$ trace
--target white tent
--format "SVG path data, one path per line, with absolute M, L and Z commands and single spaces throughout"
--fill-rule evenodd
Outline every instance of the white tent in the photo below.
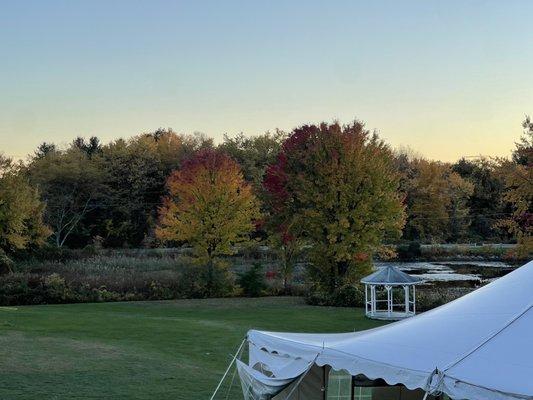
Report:
M 459 299 L 433 310 L 383 327 L 355 333 L 327 334 L 280 333 L 252 330 L 248 332 L 249 362 L 239 366 L 240 375 L 248 378 L 245 395 L 249 399 L 268 399 L 281 392 L 276 398 L 289 398 L 298 384 L 313 376 L 318 394 L 301 397 L 307 399 L 322 399 L 319 388 L 324 386 L 325 379 L 315 370 L 323 365 L 336 370 L 344 370 L 353 376 L 362 374 L 371 379 L 383 379 L 389 385 L 402 384 L 411 389 L 422 389 L 429 393 L 445 393 L 453 399 L 490 400 L 533 399 L 533 261 L 509 274 Z M 259 396 L 256 388 L 261 388 Z

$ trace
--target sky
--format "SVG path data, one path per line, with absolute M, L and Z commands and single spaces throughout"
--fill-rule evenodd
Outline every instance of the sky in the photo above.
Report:
M 103 142 L 165 127 L 184 133 L 202 132 L 220 141 L 225 133 L 255 135 L 277 128 L 288 130 L 303 124 L 337 120 L 346 124 L 356 118 L 363 121 L 393 146 L 408 147 L 429 158 L 453 161 L 463 156 L 508 156 L 521 132 L 521 122 L 533 109 L 533 1 L 449 1 L 413 1 L 271 0 L 267 1 L 89 0 L 0 0 L 0 153 L 22 159 L 43 141 L 66 144 L 77 136 L 98 136 Z

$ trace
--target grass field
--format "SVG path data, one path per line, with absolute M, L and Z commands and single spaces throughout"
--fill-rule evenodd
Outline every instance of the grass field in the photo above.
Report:
M 375 327 L 381 323 L 365 319 L 362 310 L 305 306 L 299 298 L 262 298 L 258 299 L 224 299 L 31 306 L 0 308 L 0 399 L 208 399 L 236 348 L 249 328 L 288 331 L 331 332 L 360 330 Z M 238 382 L 235 383 L 229 398 L 238 392 Z M 219 398 L 226 399 L 226 390 Z

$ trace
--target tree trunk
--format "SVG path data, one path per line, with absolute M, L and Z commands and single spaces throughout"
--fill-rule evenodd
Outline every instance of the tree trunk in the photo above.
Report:
M 207 270 L 207 283 L 206 287 L 207 291 L 207 296 L 210 297 L 212 296 L 214 279 L 214 270 L 213 259 L 211 255 L 211 254 L 208 255 Z
M 330 289 L 330 293 L 333 293 L 335 290 L 337 285 L 336 284 L 336 273 L 337 265 L 334 263 L 333 262 L 330 268 L 330 274 L 329 278 L 330 282 L 329 283 Z

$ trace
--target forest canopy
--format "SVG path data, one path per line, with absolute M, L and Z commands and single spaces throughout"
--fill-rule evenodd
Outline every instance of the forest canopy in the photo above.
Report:
M 516 148 L 508 158 L 463 158 L 454 163 L 441 162 L 393 149 L 361 123 L 304 125 L 290 132 L 276 131 L 254 136 L 225 136 L 220 145 L 204 135 L 186 135 L 166 128 L 103 144 L 97 137 L 76 137 L 66 148 L 47 142 L 41 144 L 25 163 L 15 163 L 2 156 L 0 174 L 0 245 L 6 254 L 48 243 L 56 247 L 81 248 L 92 245 L 114 248 L 133 247 L 151 247 L 194 244 L 195 235 L 180 229 L 170 236 L 168 221 L 177 221 L 191 210 L 184 198 L 214 192 L 217 198 L 202 197 L 205 207 L 224 207 L 226 211 L 216 218 L 234 218 L 244 194 L 253 207 L 235 229 L 235 237 L 226 244 L 231 247 L 247 238 L 265 242 L 285 254 L 289 273 L 292 254 L 301 246 L 310 245 L 324 258 L 334 263 L 321 262 L 321 268 L 330 270 L 328 277 L 345 277 L 353 270 L 365 270 L 364 264 L 383 244 L 404 242 L 439 243 L 517 242 L 529 251 L 531 245 L 533 189 L 532 171 L 533 123 L 526 118 L 521 136 L 518 128 Z M 218 159 L 201 173 L 202 157 Z M 226 192 L 230 187 L 240 195 L 232 199 Z M 215 224 L 222 226 L 229 221 L 213 220 Z M 168 214 L 171 208 L 177 215 Z

